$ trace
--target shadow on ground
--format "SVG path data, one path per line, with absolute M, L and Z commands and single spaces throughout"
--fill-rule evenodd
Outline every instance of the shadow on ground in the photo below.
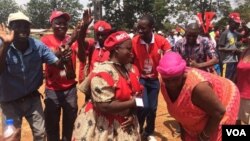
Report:
M 159 132 L 155 132 L 154 135 L 159 138 L 159 141 L 169 141 L 167 137 L 166 139 L 166 137 L 162 135 L 163 134 Z
M 171 134 L 174 138 L 176 138 L 180 137 L 180 128 L 179 124 L 176 120 L 172 119 L 170 120 L 168 120 L 162 123 L 169 129 L 169 130 Z

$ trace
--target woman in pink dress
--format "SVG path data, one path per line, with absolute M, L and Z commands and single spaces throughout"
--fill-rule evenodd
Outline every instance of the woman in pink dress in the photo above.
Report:
M 239 92 L 236 86 L 229 80 L 216 75 L 193 68 L 186 67 L 186 63 L 179 54 L 172 52 L 167 52 L 161 60 L 159 66 L 156 68 L 161 75 L 162 79 L 162 88 L 161 86 L 162 93 L 167 104 L 168 111 L 181 125 L 182 132 L 181 133 L 182 140 L 189 141 L 220 141 L 222 138 L 221 132 L 223 124 L 235 124 L 237 117 L 239 106 L 240 99 Z
M 73 133 L 73 137 L 72 141 L 80 141 L 84 140 L 89 141 L 119 141 L 123 140 L 132 141 L 140 141 L 139 126 L 135 111 L 136 105 L 135 96 L 142 92 L 142 87 L 140 84 L 134 66 L 128 65 L 131 61 L 132 53 L 131 54 L 132 44 L 131 39 L 127 33 L 122 31 L 117 32 L 113 33 L 106 39 L 104 44 L 106 49 L 110 51 L 110 60 L 102 63 L 95 67 L 88 78 L 90 82 L 91 100 L 86 102 L 86 104 L 81 110 L 75 122 L 75 127 Z M 86 83 L 87 87 L 89 85 Z
M 242 52 L 242 56 L 237 66 L 236 81 L 236 83 L 239 89 L 241 98 L 240 105 L 239 118 L 238 122 L 240 125 L 242 121 L 244 125 L 245 124 L 250 124 L 250 72 L 250 49 L 248 48 L 243 54 Z

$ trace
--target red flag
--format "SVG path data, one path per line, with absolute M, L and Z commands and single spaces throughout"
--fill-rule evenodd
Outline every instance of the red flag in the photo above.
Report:
M 200 26 L 202 26 L 204 32 L 205 30 L 205 26 L 204 25 L 202 13 L 198 12 L 200 13 L 197 13 L 198 21 Z
M 198 21 L 201 26 L 203 23 L 202 13 L 197 13 Z
M 205 24 L 206 22 L 205 27 L 205 31 L 203 32 L 208 33 L 211 22 L 213 19 L 215 15 L 215 12 L 205 12 Z

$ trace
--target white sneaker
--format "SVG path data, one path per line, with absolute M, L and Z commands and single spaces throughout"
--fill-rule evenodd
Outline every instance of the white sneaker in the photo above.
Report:
M 151 135 L 147 137 L 147 140 L 150 141 L 157 141 L 157 139 L 153 136 Z

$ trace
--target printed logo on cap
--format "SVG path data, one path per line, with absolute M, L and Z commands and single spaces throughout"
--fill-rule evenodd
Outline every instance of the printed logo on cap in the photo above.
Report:
M 128 37 L 129 36 L 125 33 L 121 34 L 116 36 L 116 40 L 118 40 L 118 41 Z
M 99 28 L 98 26 L 98 30 L 99 32 L 103 32 L 104 31 L 104 27 L 100 26 Z

